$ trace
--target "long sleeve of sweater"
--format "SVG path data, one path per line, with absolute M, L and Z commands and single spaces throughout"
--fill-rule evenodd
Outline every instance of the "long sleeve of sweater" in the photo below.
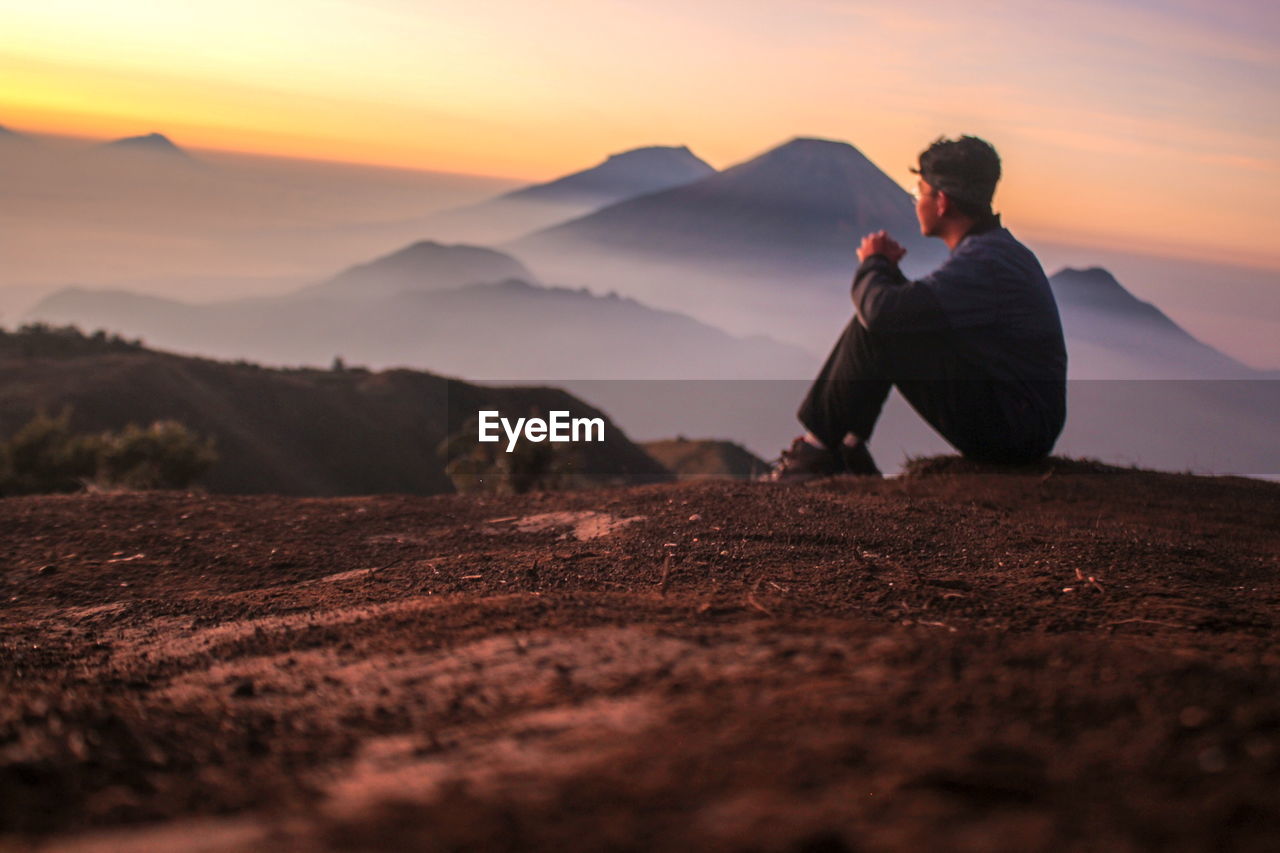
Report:
M 860 322 L 867 330 L 878 332 L 917 332 L 936 331 L 950 327 L 950 323 L 929 281 L 909 281 L 894 262 L 884 255 L 876 254 L 869 257 L 859 266 L 852 285 L 852 298 Z

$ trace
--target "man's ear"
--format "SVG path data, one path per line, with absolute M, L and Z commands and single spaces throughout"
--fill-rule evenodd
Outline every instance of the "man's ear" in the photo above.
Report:
M 941 190 L 935 190 L 935 196 L 937 199 L 937 211 L 939 218 L 944 217 L 954 209 L 947 194 Z

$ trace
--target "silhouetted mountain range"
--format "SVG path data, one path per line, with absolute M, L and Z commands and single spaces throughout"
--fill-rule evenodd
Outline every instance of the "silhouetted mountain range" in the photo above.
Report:
M 145 135 L 123 138 L 104 143 L 98 146 L 101 150 L 139 152 L 154 153 L 189 159 L 189 155 L 162 133 L 153 132 Z
M 633 197 L 684 184 L 715 173 L 715 169 L 699 158 L 686 146 L 650 146 L 611 155 L 599 165 L 555 180 L 510 192 L 486 204 L 507 201 L 533 202 L 600 207 Z
M 685 147 L 651 146 L 611 155 L 601 164 L 545 183 L 528 186 L 476 204 L 443 212 L 415 223 L 421 234 L 431 238 L 486 244 L 496 244 L 627 199 L 685 184 L 715 173 L 714 169 Z
M 435 290 L 443 280 L 482 268 L 499 270 L 518 263 L 493 251 L 420 244 L 344 277 L 284 297 L 239 300 L 199 305 L 117 291 L 66 288 L 42 300 L 27 316 L 32 319 L 117 331 L 158 347 L 225 358 L 246 358 L 273 364 L 328 364 L 335 355 L 371 366 L 409 365 L 472 378 L 551 380 L 601 378 L 798 378 L 811 374 L 814 358 L 810 353 L 761 337 L 737 338 L 682 314 L 653 309 L 634 300 L 536 284 L 518 278 Z M 371 275 L 369 268 L 398 275 Z
M 491 282 L 514 278 L 531 281 L 535 278 L 520 262 L 508 255 L 494 250 L 468 245 L 445 245 L 431 241 L 420 241 L 386 256 L 349 268 L 331 279 L 302 289 L 298 295 L 366 299 L 390 295 L 405 291 L 425 291 L 450 289 L 477 282 Z
M 751 160 L 689 184 L 630 199 L 505 244 L 543 279 L 619 290 L 664 308 L 687 312 L 738 333 L 763 333 L 805 346 L 837 330 L 824 328 L 819 335 L 805 318 L 847 312 L 847 284 L 856 264 L 855 249 L 862 235 L 885 228 L 909 249 L 907 271 L 921 273 L 937 265 L 947 254 L 939 242 L 920 237 L 910 196 L 849 143 L 804 138 L 790 141 Z
M 583 245 L 606 252 L 620 251 L 641 256 L 651 255 L 700 263 L 718 261 L 736 268 L 758 264 L 796 269 L 835 263 L 845 269 L 860 236 L 883 227 L 896 234 L 904 245 L 929 246 L 919 239 L 910 196 L 851 145 L 844 142 L 797 138 L 742 164 L 691 183 L 627 200 L 513 242 L 511 248 L 531 260 L 566 246 Z
M 1068 340 L 1073 378 L 1257 379 L 1269 377 L 1269 372 L 1256 370 L 1197 340 L 1156 307 L 1135 297 L 1106 270 L 1096 267 L 1087 269 L 1065 268 L 1050 277 Z
M 153 351 L 59 330 L 40 334 L 0 332 L 0 436 L 9 436 L 41 410 L 53 414 L 70 405 L 72 428 L 79 432 L 92 432 L 172 418 L 215 440 L 219 460 L 203 481 L 214 492 L 325 495 L 401 492 L 427 494 L 454 491 L 437 448 L 446 437 L 466 430 L 479 409 L 494 409 L 513 417 L 564 409 L 576 417 L 605 417 L 605 442 L 574 444 L 578 469 L 596 480 L 662 479 L 670 476 L 599 411 L 563 391 L 547 387 L 505 388 L 474 385 L 425 372 L 398 370 L 374 373 L 364 370 L 273 370 L 246 363 L 234 364 Z

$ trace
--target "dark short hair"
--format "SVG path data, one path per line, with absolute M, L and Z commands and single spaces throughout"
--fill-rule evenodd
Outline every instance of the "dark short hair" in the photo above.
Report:
M 975 218 L 990 214 L 992 198 L 1001 175 L 1000 158 L 991 144 L 977 137 L 966 135 L 952 141 L 941 136 L 919 155 L 919 167 L 911 170 L 919 175 L 932 187 L 945 193 L 961 213 Z

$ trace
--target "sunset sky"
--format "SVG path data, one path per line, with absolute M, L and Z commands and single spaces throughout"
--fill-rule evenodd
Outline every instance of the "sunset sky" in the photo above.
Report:
M 917 151 L 939 134 L 975 133 L 993 141 L 1005 157 L 1006 178 L 996 205 L 1026 232 L 1048 238 L 1280 268 L 1280 242 L 1274 238 L 1280 195 L 1280 7 L 1255 0 L 1145 0 L 1058 3 L 795 0 L 557 0 L 540 4 L 516 0 L 215 0 L 144 2 L 137 0 L 0 0 L 0 124 L 20 130 L 103 137 L 162 131 L 182 145 L 542 180 L 593 164 L 610 153 L 645 144 L 685 144 L 720 169 L 800 134 L 849 140 L 905 186 Z

